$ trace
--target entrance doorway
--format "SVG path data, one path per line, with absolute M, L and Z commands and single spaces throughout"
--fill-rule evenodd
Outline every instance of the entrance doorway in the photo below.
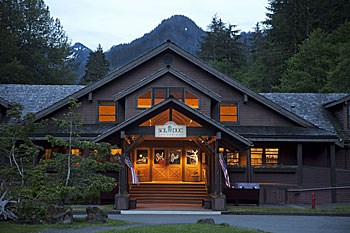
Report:
M 140 182 L 199 182 L 205 179 L 204 178 L 201 173 L 202 168 L 200 152 L 197 148 L 191 148 L 187 149 L 179 148 L 136 148 L 134 155 L 134 166 Z

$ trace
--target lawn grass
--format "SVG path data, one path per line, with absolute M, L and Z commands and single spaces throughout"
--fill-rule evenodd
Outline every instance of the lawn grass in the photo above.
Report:
M 246 207 L 228 206 L 228 212 L 233 213 L 311 213 L 322 213 L 343 214 L 350 214 L 350 206 L 341 206 L 330 208 L 321 208 L 323 207 L 313 209 L 311 208 L 294 208 L 290 207 L 278 208 L 253 207 Z
M 34 233 L 49 229 L 59 229 L 76 228 L 80 228 L 94 226 L 119 226 L 123 225 L 132 224 L 133 223 L 129 222 L 118 220 L 107 219 L 107 223 L 101 224 L 87 223 L 84 218 L 74 218 L 74 222 L 70 224 L 50 224 L 30 225 L 26 224 L 26 225 L 7 222 L 0 222 L 0 232 L 13 233 Z
M 184 233 L 182 232 L 191 233 L 210 233 L 214 232 L 223 233 L 257 233 L 262 231 L 241 228 L 221 225 L 215 224 L 200 224 L 178 224 L 151 226 L 145 226 L 126 229 L 114 230 L 101 231 L 101 233 L 158 233 Z

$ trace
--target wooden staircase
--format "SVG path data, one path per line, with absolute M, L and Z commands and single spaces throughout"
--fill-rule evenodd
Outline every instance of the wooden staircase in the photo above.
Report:
M 137 201 L 137 205 L 143 204 L 154 205 L 167 205 L 165 204 L 174 205 L 198 205 L 202 206 L 202 200 L 207 199 L 208 197 L 207 189 L 204 182 L 197 183 L 153 183 L 142 183 L 138 185 L 132 185 L 130 192 L 130 199 L 133 199 Z

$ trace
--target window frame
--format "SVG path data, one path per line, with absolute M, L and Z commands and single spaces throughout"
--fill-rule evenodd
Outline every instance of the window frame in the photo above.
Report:
M 118 103 L 116 101 L 110 100 L 98 100 L 97 103 L 97 123 L 104 123 L 102 124 L 109 123 L 114 123 L 118 122 Z M 100 114 L 100 106 L 114 106 L 115 108 L 115 110 L 114 115 L 110 114 Z M 114 116 L 115 118 L 115 120 L 113 121 L 100 121 L 100 116 Z M 103 103 L 114 103 L 113 105 L 111 104 L 100 104 Z
M 280 148 L 278 147 L 252 147 L 250 150 L 251 162 L 251 166 L 257 167 L 262 166 L 267 166 L 269 167 L 276 166 L 280 165 Z M 261 156 L 262 156 L 261 159 L 262 160 L 261 164 L 252 164 L 253 159 L 252 156 L 252 149 L 259 149 L 263 150 L 260 152 L 262 153 Z M 268 154 L 271 155 L 277 155 L 277 163 L 271 163 L 266 161 L 268 161 L 267 156 L 267 151 L 269 150 L 277 150 L 277 154 Z
M 139 109 L 147 109 L 153 106 L 153 88 L 149 88 L 147 89 L 138 95 L 136 97 L 136 108 Z M 139 97 L 147 92 L 150 91 L 151 101 L 150 107 L 139 107 L 139 102 L 138 104 L 139 98 Z
M 239 124 L 240 121 L 239 116 L 240 115 L 239 112 L 239 103 L 237 102 L 223 101 L 225 102 L 220 102 L 218 108 L 218 119 L 220 123 L 227 125 L 234 125 Z M 237 121 L 221 121 L 221 108 L 223 104 L 230 105 L 235 105 L 236 107 L 236 115 L 223 115 L 226 116 L 235 116 L 237 117 Z
M 196 94 L 190 90 L 184 87 L 152 87 L 147 89 L 138 95 L 136 97 L 136 103 L 137 109 L 147 109 L 154 106 L 155 105 L 163 101 L 161 101 L 155 104 L 155 95 L 157 90 L 165 90 L 166 96 L 164 100 L 168 98 L 171 94 L 171 90 L 173 89 L 173 90 L 177 89 L 181 95 L 181 99 L 175 96 L 173 97 L 184 103 L 191 108 L 199 110 L 200 108 L 201 98 Z M 151 103 L 150 107 L 139 107 L 139 97 L 147 92 L 150 91 L 151 99 Z M 187 92 L 198 98 L 198 106 L 199 107 L 195 108 L 185 103 L 186 97 L 185 98 Z

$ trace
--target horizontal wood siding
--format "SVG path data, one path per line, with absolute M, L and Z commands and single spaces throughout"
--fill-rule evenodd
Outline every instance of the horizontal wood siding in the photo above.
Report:
M 174 58 L 173 67 L 199 83 L 209 88 L 214 92 L 222 96 L 222 101 L 231 101 L 239 103 L 239 111 L 240 115 L 239 120 L 241 125 L 260 126 L 290 126 L 294 124 L 284 117 L 248 97 L 248 102 L 245 104 L 243 100 L 244 98 L 244 94 L 236 89 L 206 72 L 193 64 L 188 62 L 180 57 L 175 55 Z M 217 116 L 212 115 L 213 119 L 217 120 Z
M 348 149 L 339 149 L 337 150 L 336 151 L 336 167 L 340 169 L 350 169 L 350 150 Z
M 336 173 L 336 182 L 338 186 L 350 186 L 350 170 L 337 170 Z
M 339 122 L 342 128 L 345 129 L 347 128 L 348 119 L 347 114 L 347 105 L 341 104 L 343 105 L 341 105 L 334 110 L 333 111 L 334 114 L 336 118 Z
M 326 167 L 330 166 L 329 156 L 327 156 L 327 150 L 328 144 L 320 143 L 311 143 L 305 144 L 304 142 L 303 147 L 303 164 L 307 166 Z
M 303 171 L 303 186 L 304 188 L 323 187 L 330 187 L 330 168 L 320 167 L 316 167 L 304 166 Z
M 312 198 L 312 194 L 316 195 L 315 196 L 316 202 L 316 208 L 318 208 L 317 204 L 327 203 L 331 203 L 332 201 L 332 190 L 330 189 L 326 189 L 324 190 L 318 190 L 298 191 L 300 192 L 294 191 L 292 192 L 288 191 L 288 203 L 291 204 L 310 204 L 310 208 L 311 208 Z M 344 202 L 350 202 L 350 188 L 337 188 L 336 191 L 337 202 L 339 203 Z
M 261 183 L 280 183 L 285 184 L 296 185 L 297 183 L 297 173 L 283 173 L 275 172 L 261 173 L 253 172 L 252 177 L 252 182 Z

